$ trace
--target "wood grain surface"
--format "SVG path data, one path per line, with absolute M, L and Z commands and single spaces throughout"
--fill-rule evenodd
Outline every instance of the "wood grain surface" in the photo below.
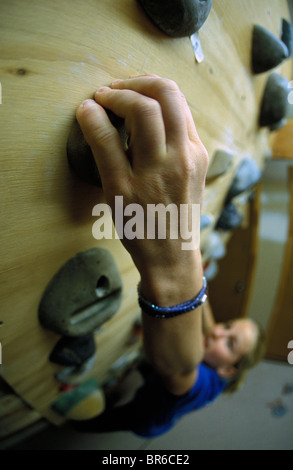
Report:
M 262 167 L 268 144 L 269 131 L 258 127 L 260 105 L 268 73 L 255 77 L 250 71 L 252 27 L 257 22 L 279 36 L 281 19 L 289 15 L 286 0 L 215 0 L 211 13 L 199 34 L 205 58 L 201 64 L 196 63 L 189 38 L 173 39 L 163 34 L 151 23 L 135 0 L 41 0 L 1 0 L 0 5 L 0 77 L 2 94 L 0 135 L 1 141 L 1 211 L 0 336 L 2 351 L 1 375 L 24 401 L 53 423 L 60 424 L 63 420 L 50 410 L 51 404 L 59 395 L 59 384 L 54 376 L 59 368 L 47 359 L 59 336 L 42 329 L 38 321 L 38 306 L 46 285 L 61 266 L 78 252 L 94 246 L 102 246 L 110 250 L 118 265 L 124 284 L 123 302 L 120 310 L 96 336 L 98 355 L 91 374 L 103 382 L 112 363 L 120 356 L 139 313 L 136 290 L 138 275 L 128 254 L 117 239 L 97 241 L 92 237 L 92 210 L 95 204 L 104 201 L 102 192 L 83 183 L 69 169 L 66 154 L 66 142 L 76 109 L 82 100 L 92 96 L 98 87 L 109 84 L 113 79 L 127 77 L 132 74 L 153 73 L 175 80 L 188 100 L 199 134 L 212 158 L 217 149 L 228 149 L 236 153 L 235 163 L 229 172 L 207 187 L 203 211 L 214 214 L 216 220 L 221 210 L 237 164 L 245 156 L 252 156 Z M 291 62 L 287 61 L 278 71 L 290 78 Z

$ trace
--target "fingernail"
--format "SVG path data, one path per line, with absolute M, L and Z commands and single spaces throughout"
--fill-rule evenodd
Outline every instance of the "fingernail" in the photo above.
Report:
M 106 86 L 104 86 L 100 88 L 96 91 L 96 94 L 99 94 L 110 90 L 110 88 Z
M 113 86 L 117 85 L 123 81 L 122 79 L 118 79 L 114 80 L 112 83 L 111 81 L 111 86 Z
M 88 99 L 84 101 L 80 104 L 79 108 L 80 107 L 81 108 L 85 108 L 93 105 L 94 104 L 93 100 Z

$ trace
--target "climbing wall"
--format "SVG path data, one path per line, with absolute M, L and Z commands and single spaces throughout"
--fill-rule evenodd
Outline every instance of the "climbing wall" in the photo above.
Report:
M 0 338 L 2 349 L 1 375 L 18 396 L 41 416 L 56 424 L 62 423 L 65 419 L 52 410 L 52 405 L 64 392 L 56 375 L 64 368 L 48 360 L 49 356 L 61 336 L 41 326 L 38 316 L 38 308 L 46 286 L 61 266 L 78 253 L 98 246 L 110 251 L 118 267 L 123 283 L 122 303 L 117 313 L 94 334 L 96 349 L 95 360 L 84 379 L 95 377 L 103 385 L 109 378 L 109 370 L 124 353 L 133 358 L 140 343 L 132 338 L 139 312 L 136 289 L 138 274 L 129 256 L 118 239 L 96 241 L 91 231 L 95 219 L 92 215 L 93 206 L 104 201 L 102 190 L 83 183 L 69 168 L 66 153 L 66 144 L 77 106 L 100 86 L 109 84 L 112 80 L 135 74 L 153 73 L 175 80 L 187 98 L 200 136 L 212 159 L 218 149 L 230 150 L 236 156 L 227 172 L 207 185 L 203 211 L 213 215 L 215 224 L 220 214 L 237 165 L 246 156 L 253 158 L 261 169 L 268 147 L 269 130 L 258 126 L 260 107 L 268 73 L 253 75 L 251 68 L 251 46 L 253 25 L 257 23 L 269 29 L 273 34 L 280 35 L 281 19 L 289 17 L 286 0 L 215 0 L 208 19 L 198 33 L 205 58 L 200 64 L 196 62 L 189 37 L 174 39 L 155 28 L 136 0 L 101 0 L 67 1 L 12 0 L 0 3 L 1 33 L 0 41 L 1 121 L 1 219 Z M 286 61 L 276 70 L 291 80 L 291 61 Z M 202 233 L 202 248 L 213 229 L 213 224 Z

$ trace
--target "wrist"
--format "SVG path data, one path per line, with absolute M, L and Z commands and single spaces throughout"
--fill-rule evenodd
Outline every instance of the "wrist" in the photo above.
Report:
M 158 266 L 153 266 L 147 269 L 141 271 L 141 281 L 140 286 L 143 297 L 159 306 L 167 307 L 176 305 L 190 300 L 199 292 L 202 287 L 203 271 L 200 250 L 197 250 L 181 257 L 179 261 L 171 265 L 166 264 Z

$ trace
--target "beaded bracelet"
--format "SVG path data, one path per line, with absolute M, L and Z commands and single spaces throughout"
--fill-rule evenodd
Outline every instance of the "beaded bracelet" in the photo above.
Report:
M 142 296 L 140 282 L 138 286 L 138 301 L 141 308 L 143 312 L 155 318 L 162 319 L 169 319 L 194 310 L 206 302 L 207 298 L 207 282 L 205 277 L 203 277 L 203 286 L 201 290 L 197 296 L 189 301 L 170 307 L 163 307 L 157 306 L 147 300 Z

